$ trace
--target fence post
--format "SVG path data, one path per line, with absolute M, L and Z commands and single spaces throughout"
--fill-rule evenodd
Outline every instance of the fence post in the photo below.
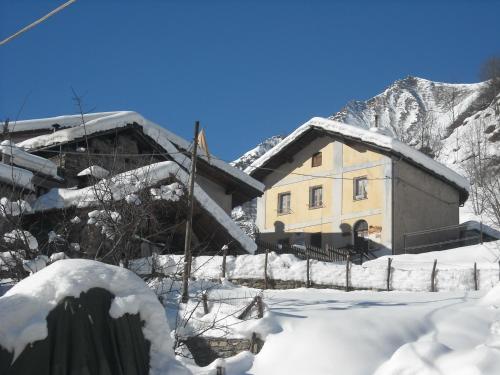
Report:
M 253 354 L 257 354 L 257 347 L 256 349 L 257 343 L 257 334 L 254 332 L 253 331 L 251 338 L 249 351 Z
M 346 266 L 346 280 L 345 291 L 348 292 L 349 290 L 349 280 L 350 262 L 350 254 L 347 255 Z
M 431 277 L 431 292 L 435 292 L 435 277 L 436 271 L 437 259 L 435 259 L 433 265 Z
M 404 252 L 406 255 L 406 234 L 407 233 L 403 234 L 403 246 Z
M 310 259 L 309 254 L 310 253 L 306 252 L 306 288 L 309 288 L 310 286 Z
M 205 290 L 202 294 L 202 299 L 203 305 L 204 315 L 208 314 L 209 311 L 208 308 L 207 294 Z
M 228 248 L 227 245 L 224 245 L 222 249 L 223 251 L 222 269 L 222 278 L 226 278 L 226 262 L 227 252 Z
M 267 273 L 268 261 L 268 250 L 266 247 L 265 256 L 264 273 L 264 289 L 268 289 L 268 277 Z
M 387 275 L 387 291 L 390 291 L 390 282 L 391 268 L 392 258 L 388 258 L 388 262 Z
M 478 286 L 477 269 L 477 264 L 478 263 L 474 262 L 474 290 L 478 291 Z
M 216 375 L 225 375 L 225 372 L 223 367 L 219 366 L 217 366 L 216 371 Z
M 262 298 L 261 296 L 256 296 L 256 301 L 258 313 L 258 318 L 263 318 L 264 312 Z
M 483 224 L 481 220 L 480 225 L 480 243 L 483 244 Z

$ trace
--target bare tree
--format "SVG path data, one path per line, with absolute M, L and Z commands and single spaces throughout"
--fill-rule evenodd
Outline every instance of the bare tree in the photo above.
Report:
M 498 115 L 500 114 L 500 104 L 495 100 L 500 93 L 500 57 L 494 56 L 487 59 L 481 66 L 479 75 L 481 80 L 487 81 L 487 85 L 484 92 L 488 101 L 493 104 L 495 110 L 495 114 Z
M 418 138 L 419 150 L 425 154 L 433 158 L 439 157 L 440 149 L 441 151 L 442 139 L 441 132 L 436 121 L 434 113 L 431 111 L 425 111 L 419 119 L 418 126 Z

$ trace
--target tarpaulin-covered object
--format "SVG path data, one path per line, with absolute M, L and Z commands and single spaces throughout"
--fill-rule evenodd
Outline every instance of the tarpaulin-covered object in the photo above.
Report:
M 163 308 L 154 294 L 139 277 L 126 269 L 86 260 L 60 260 L 20 282 L 0 298 L 0 374 L 17 375 L 98 375 L 189 374 L 188 370 L 174 358 L 170 333 Z
M 117 319 L 110 318 L 109 309 L 114 296 L 109 292 L 100 288 L 95 288 L 81 294 L 79 298 L 67 297 L 52 310 L 47 318 L 48 334 L 47 338 L 28 345 L 13 363 L 14 354 L 2 349 L 0 355 L 0 374 L 19 375 L 33 374 L 42 375 L 146 375 L 149 371 L 149 356 L 150 342 L 145 339 L 141 329 L 142 323 L 138 314 L 131 315 L 127 314 Z

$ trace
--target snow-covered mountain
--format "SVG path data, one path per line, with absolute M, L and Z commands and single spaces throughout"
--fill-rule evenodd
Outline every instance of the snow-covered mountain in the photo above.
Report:
M 374 126 L 376 114 L 378 118 L 378 125 L 391 130 L 395 137 L 408 144 L 427 153 L 452 168 L 460 170 L 459 164 L 471 156 L 464 140 L 474 130 L 479 129 L 484 135 L 491 153 L 499 156 L 500 118 L 493 108 L 494 102 L 485 82 L 470 84 L 454 84 L 435 82 L 420 78 L 410 76 L 392 83 L 383 93 L 365 101 L 353 100 L 338 112 L 329 117 L 335 120 L 357 126 L 367 128 Z
M 259 144 L 254 148 L 246 152 L 242 156 L 230 163 L 232 165 L 239 169 L 243 170 L 247 167 L 253 162 L 281 141 L 285 136 L 276 135 L 264 140 L 264 141 Z

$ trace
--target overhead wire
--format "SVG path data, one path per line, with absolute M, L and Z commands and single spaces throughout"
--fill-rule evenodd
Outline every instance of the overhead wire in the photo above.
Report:
M 20 30 L 6 38 L 1 41 L 0 42 L 0 46 L 5 44 L 34 27 L 62 10 L 76 1 L 77 0 L 70 0 L 65 3 L 61 5 L 47 14 L 26 26 Z
M 189 150 L 192 146 L 191 143 L 187 151 L 152 153 L 139 153 L 141 154 L 133 153 L 89 153 L 85 152 L 85 155 L 94 156 L 111 156 L 134 157 L 164 156 L 178 154 L 182 154 L 188 157 Z M 258 167 L 253 167 L 254 169 L 258 169 L 276 172 L 286 175 L 296 175 L 305 177 L 320 178 L 324 178 L 336 180 L 348 180 L 352 181 L 356 179 L 354 178 L 340 177 L 328 175 L 318 175 L 295 172 L 288 172 L 278 168 Z M 59 154 L 60 150 L 34 150 L 34 152 Z M 366 180 L 376 180 L 380 181 L 390 179 L 390 177 L 367 177 Z M 63 153 L 68 154 L 83 155 L 84 151 L 63 151 Z M 211 158 L 230 164 L 230 162 L 210 154 Z

